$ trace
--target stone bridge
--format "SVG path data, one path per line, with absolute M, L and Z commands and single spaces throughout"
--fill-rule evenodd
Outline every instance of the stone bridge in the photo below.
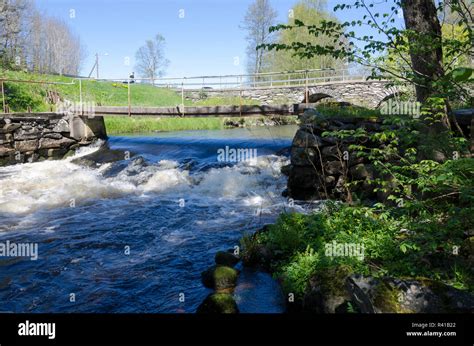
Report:
M 324 100 L 331 100 L 339 102 L 347 102 L 356 105 L 371 108 L 378 108 L 382 102 L 401 93 L 400 89 L 390 86 L 389 81 L 344 80 L 346 81 L 333 81 L 325 83 L 320 83 L 308 85 L 309 102 L 314 103 Z M 279 86 L 263 88 L 253 88 L 245 89 L 241 91 L 237 89 L 227 90 L 217 90 L 207 89 L 187 91 L 184 92 L 186 98 L 195 101 L 208 97 L 238 97 L 240 93 L 244 99 L 249 99 L 259 101 L 262 105 L 271 104 L 285 104 L 302 103 L 306 102 L 305 94 L 306 86 Z

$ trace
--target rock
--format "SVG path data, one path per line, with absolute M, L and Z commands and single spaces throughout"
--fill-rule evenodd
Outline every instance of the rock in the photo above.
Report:
M 66 148 L 54 148 L 50 149 L 40 149 L 39 151 L 39 155 L 45 157 L 49 157 L 56 158 L 60 159 L 61 158 L 66 154 L 67 150 Z
M 350 268 L 342 265 L 335 267 L 331 267 L 324 271 L 312 277 L 309 282 L 309 288 L 303 298 L 302 305 L 303 311 L 317 313 L 336 313 L 340 306 L 351 300 L 350 296 L 345 287 L 346 278 L 351 272 Z
M 38 140 L 36 139 L 32 140 L 18 141 L 15 142 L 15 149 L 18 151 L 22 152 L 33 151 L 37 150 L 38 146 Z
M 359 307 L 363 312 L 388 313 L 474 313 L 474 296 L 469 293 L 430 279 L 401 279 L 391 278 L 377 279 L 356 275 L 351 275 L 347 280 L 347 288 L 353 303 Z
M 331 187 L 335 185 L 336 183 L 336 178 L 333 176 L 325 176 L 324 181 L 327 186 Z
M 311 198 L 316 196 L 318 192 L 320 184 L 319 178 L 319 174 L 315 168 L 308 166 L 303 167 L 295 166 L 292 169 L 288 178 L 288 184 L 287 182 L 289 197 L 300 200 L 307 200 Z
M 227 293 L 213 293 L 206 297 L 204 301 L 200 304 L 196 311 L 197 313 L 220 314 L 224 313 L 227 314 L 239 313 L 238 307 L 232 295 Z
M 269 270 L 272 262 L 274 258 L 273 252 L 267 247 L 261 244 L 256 243 L 252 243 L 251 247 L 246 247 L 242 255 L 242 262 L 244 266 L 252 268 L 259 268 L 263 270 Z M 256 232 L 256 234 L 264 232 L 264 229 Z
M 318 117 L 321 116 L 316 110 L 317 109 L 309 108 L 308 108 L 304 110 L 304 112 L 299 117 L 300 121 L 302 124 L 311 123 Z
M 220 251 L 216 253 L 215 257 L 215 261 L 217 265 L 232 267 L 234 267 L 240 260 L 240 258 L 232 253 L 224 251 Z
M 0 144 L 4 144 L 13 142 L 14 139 L 12 134 L 11 133 L 8 133 L 4 134 L 0 134 Z
M 59 139 L 45 138 L 41 138 L 39 142 L 39 147 L 40 149 L 61 148 L 66 148 L 75 143 L 77 142 L 75 140 L 63 137 L 63 138 Z
M 319 154 L 317 150 L 313 148 L 291 147 L 291 164 L 297 166 L 311 166 L 312 164 L 316 164 L 320 165 L 319 160 Z
M 58 139 L 64 138 L 63 137 L 60 133 L 56 133 L 52 132 L 53 133 L 46 133 L 42 136 L 45 138 Z
M 327 174 L 332 175 L 339 175 L 343 174 L 345 166 L 344 164 L 339 161 L 329 161 L 324 163 L 324 169 Z
M 40 131 L 36 128 L 34 128 L 27 130 L 23 129 L 17 130 L 19 131 L 14 132 L 14 139 L 17 140 L 27 140 L 38 139 L 40 136 Z
M 52 131 L 54 132 L 65 133 L 70 133 L 70 127 L 68 121 L 67 121 L 64 119 L 60 119 L 55 126 L 54 126 Z
M 0 133 L 9 133 L 13 132 L 22 126 L 20 124 L 16 124 L 8 123 L 7 124 L 3 126 L 4 127 L 0 129 Z
M 340 157 L 342 160 L 343 150 L 338 149 L 338 146 L 336 145 L 332 145 L 334 146 L 327 146 L 323 147 L 321 151 L 322 155 L 324 158 L 328 157 L 335 158 L 339 159 Z
M 15 149 L 7 147 L 1 146 L 0 147 L 0 157 L 7 156 L 15 152 Z
M 289 176 L 291 168 L 291 164 L 283 166 L 281 168 L 281 173 L 286 176 Z
M 352 178 L 352 179 L 357 180 L 363 180 L 368 179 L 373 180 L 374 178 L 374 170 L 371 165 L 360 163 L 352 167 L 351 167 L 349 171 Z
M 301 148 L 317 147 L 322 146 L 322 141 L 320 137 L 312 133 L 307 132 L 300 129 L 299 129 L 295 135 L 292 144 L 293 147 L 303 147 Z
M 218 291 L 221 290 L 233 289 L 236 285 L 238 276 L 238 271 L 233 268 L 226 266 L 217 265 L 212 267 L 205 271 L 201 273 L 202 284 L 203 283 L 205 287 L 212 288 Z
M 439 282 L 424 278 L 410 279 L 385 278 L 379 279 L 355 274 L 351 274 L 350 267 L 342 266 L 332 267 L 323 272 L 316 274 L 309 282 L 309 286 L 301 303 L 303 311 L 321 313 L 335 313 L 348 312 L 349 304 L 356 312 L 367 313 L 474 313 L 474 296 L 468 292 L 457 289 Z

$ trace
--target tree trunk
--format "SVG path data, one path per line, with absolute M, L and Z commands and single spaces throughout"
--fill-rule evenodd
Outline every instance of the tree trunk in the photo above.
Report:
M 416 91 L 417 101 L 422 103 L 436 92 L 431 83 L 443 75 L 442 55 L 441 27 L 438 18 L 434 0 L 402 0 L 401 4 L 403 11 L 406 29 L 411 30 L 408 34 L 411 61 L 415 72 L 417 76 L 417 83 L 422 85 L 415 85 Z

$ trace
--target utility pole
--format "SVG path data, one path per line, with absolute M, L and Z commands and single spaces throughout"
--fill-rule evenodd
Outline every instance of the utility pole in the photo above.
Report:
M 88 76 L 88 78 L 90 78 L 95 69 L 96 73 L 96 79 L 99 79 L 99 53 L 96 53 L 95 56 L 95 62 Z M 108 53 L 105 53 L 104 56 L 108 56 Z

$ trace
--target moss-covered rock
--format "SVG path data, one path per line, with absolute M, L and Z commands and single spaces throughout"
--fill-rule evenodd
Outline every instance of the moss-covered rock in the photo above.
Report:
M 214 266 L 205 271 L 201 273 L 202 282 L 206 287 L 214 289 L 218 291 L 223 290 L 227 290 L 232 289 L 237 285 L 238 272 L 236 269 L 226 266 Z
M 474 312 L 474 296 L 468 292 L 462 291 L 437 281 L 424 278 L 406 279 L 389 278 L 377 279 L 355 275 L 348 278 L 348 282 L 353 284 L 348 286 L 352 302 L 358 306 L 362 312 L 389 313 L 441 313 Z
M 346 279 L 351 273 L 351 267 L 341 265 L 341 266 L 332 267 L 318 273 L 310 279 L 308 291 L 303 298 L 302 303 L 302 309 L 305 311 L 319 313 L 336 313 L 339 307 L 350 301 L 350 296 L 346 288 Z
M 232 295 L 227 293 L 213 293 L 206 297 L 206 298 L 197 309 L 197 313 L 203 313 L 226 314 L 239 313 L 237 305 Z

